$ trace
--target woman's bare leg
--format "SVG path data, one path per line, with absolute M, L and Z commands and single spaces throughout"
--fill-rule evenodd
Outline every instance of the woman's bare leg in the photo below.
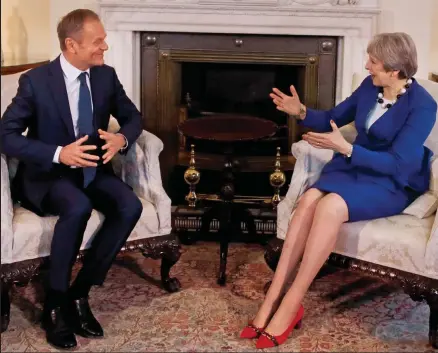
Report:
M 286 284 L 287 284 L 290 275 L 303 254 L 305 244 L 309 233 L 316 207 L 319 201 L 325 195 L 321 191 L 312 188 L 305 192 L 301 198 L 289 225 L 282 251 L 271 285 L 261 306 L 253 322 L 256 327 L 264 327 L 269 321 L 273 313 L 277 308 Z
M 322 198 L 318 203 L 310 231 L 305 248 L 303 258 L 300 267 L 292 285 L 284 297 L 278 309 L 266 329 L 267 332 L 274 335 L 280 335 L 286 330 L 294 318 L 304 297 L 304 296 L 312 282 L 332 251 L 334 250 L 339 230 L 342 224 L 348 220 L 348 207 L 344 200 L 337 194 L 332 193 Z

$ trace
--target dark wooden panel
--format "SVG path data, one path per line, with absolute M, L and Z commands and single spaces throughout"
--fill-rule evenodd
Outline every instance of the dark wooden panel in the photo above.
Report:
M 317 108 L 325 110 L 329 109 L 333 107 L 335 103 L 335 94 L 336 72 L 336 57 L 333 55 L 319 55 L 318 80 L 318 87 Z
M 157 132 L 157 99 L 158 91 L 157 93 L 158 67 L 158 51 L 154 49 L 143 48 L 142 52 L 141 69 L 141 104 L 144 121 L 143 127 L 147 130 L 153 132 Z
M 317 54 L 319 52 L 320 38 L 318 37 L 279 36 L 257 35 L 212 34 L 196 34 L 174 33 L 161 33 L 157 39 L 157 46 L 161 49 L 181 49 L 194 50 L 198 49 L 209 50 L 231 50 L 239 52 L 272 52 L 295 53 Z M 328 37 L 326 38 L 335 41 L 335 37 Z M 241 46 L 238 40 L 242 41 Z

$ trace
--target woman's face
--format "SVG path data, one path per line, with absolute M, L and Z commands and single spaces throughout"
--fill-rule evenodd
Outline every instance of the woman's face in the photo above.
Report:
M 372 78 L 374 85 L 384 87 L 389 86 L 390 84 L 397 76 L 396 72 L 390 71 L 385 71 L 383 62 L 374 57 L 370 55 L 369 56 L 365 67 L 368 71 Z

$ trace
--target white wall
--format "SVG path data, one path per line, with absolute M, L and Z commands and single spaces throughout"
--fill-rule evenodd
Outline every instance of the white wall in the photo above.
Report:
M 432 71 L 438 73 L 438 0 L 434 0 L 436 1 L 433 1 L 432 22 L 432 27 L 431 44 L 430 42 L 431 47 L 430 54 L 430 71 Z
M 416 77 L 427 77 L 432 70 L 438 70 L 438 0 L 380 0 L 380 4 L 382 11 L 379 20 L 378 31 L 383 32 L 402 31 L 411 35 L 416 43 L 419 59 L 419 70 Z M 59 53 L 59 46 L 56 34 L 56 27 L 57 23 L 62 16 L 73 9 L 82 7 L 94 10 L 98 10 L 98 0 L 50 0 L 50 28 L 51 58 L 56 57 Z M 37 1 L 35 0 L 21 0 L 24 1 Z M 370 0 L 360 0 L 366 2 Z
M 1 0 L 1 44 L 5 59 L 5 65 L 16 64 L 20 64 L 32 61 L 40 61 L 49 59 L 51 54 L 50 41 L 51 36 L 49 23 L 50 15 L 50 0 Z
M 416 45 L 418 54 L 418 62 L 419 68 L 416 77 L 427 78 L 431 69 L 431 57 L 432 21 L 438 21 L 438 18 L 434 18 L 433 9 L 434 5 L 438 0 L 381 0 L 381 6 L 382 12 L 379 19 L 378 32 L 406 32 L 412 37 Z
M 76 9 L 81 8 L 88 8 L 94 11 L 98 10 L 98 0 L 50 0 L 50 22 L 49 24 L 51 36 L 50 38 L 51 58 L 52 59 L 56 58 L 60 52 L 60 46 L 58 41 L 56 28 L 58 23 L 61 18 L 69 12 Z

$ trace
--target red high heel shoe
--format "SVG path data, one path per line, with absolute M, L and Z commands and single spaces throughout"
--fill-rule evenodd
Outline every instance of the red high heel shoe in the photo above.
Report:
M 290 325 L 282 335 L 276 336 L 272 335 L 265 331 L 262 332 L 256 344 L 256 348 L 261 349 L 274 347 L 283 344 L 286 340 L 294 328 L 300 329 L 302 320 L 304 313 L 304 309 L 301 304 L 300 307 L 294 319 Z
M 251 323 L 249 323 L 242 331 L 240 335 L 240 338 L 249 339 L 259 338 L 264 328 L 260 328 L 256 326 Z

